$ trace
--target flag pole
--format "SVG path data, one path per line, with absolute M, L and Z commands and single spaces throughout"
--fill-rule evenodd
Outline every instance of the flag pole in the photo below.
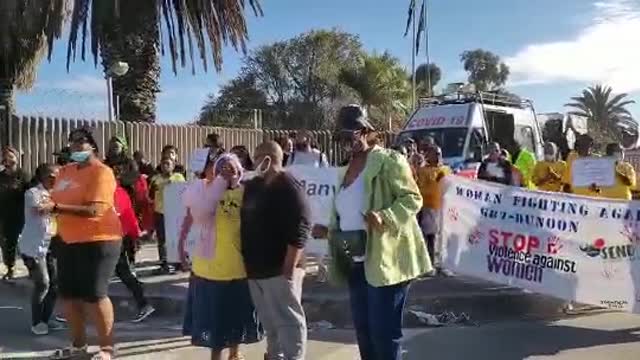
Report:
M 433 96 L 432 86 L 432 82 L 430 68 L 431 61 L 430 60 L 430 52 L 429 29 L 429 19 L 428 4 L 428 0 L 423 0 L 423 6 L 425 26 L 425 43 L 426 67 L 427 71 L 426 72 L 426 77 L 427 91 L 429 92 L 429 96 Z
M 412 112 L 416 107 L 416 73 L 415 75 L 416 69 L 416 16 L 415 2 L 414 7 L 412 14 Z

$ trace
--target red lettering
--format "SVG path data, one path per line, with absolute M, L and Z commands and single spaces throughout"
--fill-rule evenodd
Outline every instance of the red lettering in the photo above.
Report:
M 525 236 L 521 234 L 517 234 L 514 239 L 514 250 L 518 252 L 520 252 L 524 250 L 526 246 L 527 241 Z
M 540 239 L 533 235 L 509 232 L 496 229 L 490 229 L 488 233 L 489 235 L 489 242 L 491 245 L 504 246 L 512 249 L 517 252 L 523 252 L 530 253 L 540 248 Z
M 499 231 L 496 229 L 491 229 L 489 232 L 490 239 L 489 241 L 491 245 L 496 245 L 499 243 L 499 239 L 498 237 Z
M 505 246 L 509 247 L 509 245 L 508 243 L 510 239 L 514 234 L 510 232 L 506 232 L 502 231 L 501 234 L 503 238 L 503 246 Z
M 538 249 L 540 245 L 540 241 L 538 237 L 531 235 L 530 235 L 528 239 L 527 252 L 531 252 L 532 249 Z

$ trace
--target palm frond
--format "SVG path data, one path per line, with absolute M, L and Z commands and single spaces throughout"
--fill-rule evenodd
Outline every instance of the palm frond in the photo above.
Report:
M 34 0 L 30 1 L 16 0 L 1 0 L 0 5 L 0 80 L 7 82 L 21 89 L 28 89 L 33 85 L 37 72 L 37 66 L 47 53 L 52 48 L 54 40 L 61 36 L 62 28 L 70 8 L 70 0 Z
M 171 58 L 173 71 L 177 74 L 177 63 L 185 68 L 187 62 L 186 57 L 188 52 L 193 71 L 195 70 L 194 47 L 198 49 L 198 54 L 204 70 L 208 70 L 209 49 L 216 70 L 220 71 L 222 67 L 222 50 L 228 44 L 237 51 L 246 52 L 246 43 L 249 37 L 245 15 L 245 0 L 156 0 L 155 6 L 157 26 L 166 30 L 166 39 L 161 38 L 162 31 L 158 31 L 158 38 L 147 40 L 159 43 L 164 55 L 165 41 L 168 45 L 168 53 Z M 74 0 L 75 4 L 70 29 L 67 53 L 67 66 L 76 59 L 76 53 L 78 46 L 84 49 L 86 39 L 86 29 L 90 28 L 91 51 L 96 64 L 103 44 L 107 41 L 108 30 L 111 30 L 121 16 L 127 15 L 120 12 L 120 2 L 124 4 L 124 0 Z M 262 16 L 263 12 L 259 0 L 248 0 L 255 15 Z M 126 0 L 127 1 L 152 1 L 150 0 Z M 84 35 L 79 39 L 80 31 Z M 84 50 L 81 55 L 84 61 Z

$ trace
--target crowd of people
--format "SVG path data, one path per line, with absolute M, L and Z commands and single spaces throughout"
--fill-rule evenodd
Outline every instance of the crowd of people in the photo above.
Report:
M 253 152 L 240 143 L 227 151 L 217 134 L 208 134 L 203 145 L 209 150 L 204 168 L 188 174 L 174 145 L 165 145 L 158 165 L 150 164 L 141 151 L 131 152 L 124 137 L 113 137 L 103 157 L 90 131 L 81 128 L 71 131 L 68 146 L 57 154 L 57 164 L 40 164 L 31 180 L 18 166 L 19 153 L 11 147 L 3 147 L 0 177 L 0 201 L 14 205 L 0 208 L 3 261 L 8 270 L 2 279 L 13 279 L 16 255 L 21 255 L 34 285 L 31 300 L 31 330 L 36 336 L 66 327 L 60 321 L 68 322 L 71 345 L 54 353 L 52 359 L 65 359 L 88 353 L 85 329 L 89 315 L 98 335 L 100 350 L 92 359 L 113 359 L 115 352 L 113 336 L 114 310 L 108 296 L 108 284 L 115 274 L 131 292 L 139 311 L 133 321 L 142 321 L 154 312 L 135 273 L 136 254 L 141 237 L 156 237 L 160 274 L 188 271 L 190 276 L 183 330 L 195 346 L 211 348 L 211 359 L 218 360 L 227 349 L 229 360 L 243 359 L 240 346 L 267 339 L 265 360 L 304 360 L 308 328 L 301 300 L 305 270 L 304 247 L 312 239 L 328 239 L 330 279 L 349 288 L 352 316 L 362 359 L 400 359 L 403 309 L 411 282 L 421 276 L 453 275 L 439 266 L 438 253 L 443 179 L 454 172 L 443 163 L 441 150 L 433 139 L 407 140 L 396 150 L 380 147 L 375 130 L 361 106 L 348 105 L 338 113 L 334 139 L 349 156 L 345 166 L 341 166 L 329 226 L 312 225 L 308 201 L 300 183 L 284 169 L 292 165 L 329 167 L 327 156 L 316 147 L 312 132 L 303 131 L 260 144 Z M 616 158 L 615 186 L 571 187 L 571 164 L 578 158 L 592 156 L 593 140 L 587 135 L 580 135 L 566 161 L 560 160 L 556 144 L 544 143 L 544 161 L 537 162 L 533 153 L 512 141 L 507 144 L 490 143 L 477 173 L 478 179 L 513 186 L 591 196 L 629 200 L 636 184 L 634 168 L 624 161 L 624 149 L 618 144 L 608 144 L 605 154 Z M 179 262 L 169 262 L 164 217 L 165 208 L 164 189 L 174 183 L 187 183 L 182 200 L 187 211 L 181 224 L 178 245 Z M 58 296 L 65 316 L 53 319 Z M 187 249 L 189 233 L 196 238 L 194 249 Z M 250 170 L 255 176 L 244 176 Z

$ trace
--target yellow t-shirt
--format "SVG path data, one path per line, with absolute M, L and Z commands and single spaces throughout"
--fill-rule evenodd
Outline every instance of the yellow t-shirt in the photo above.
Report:
M 452 172 L 448 166 L 442 165 L 437 166 L 424 166 L 417 170 L 417 183 L 423 198 L 423 207 L 436 210 L 441 208 L 442 196 L 442 190 L 441 181 L 437 181 L 437 179 L 451 174 Z
M 185 182 L 185 179 L 183 175 L 179 173 L 174 173 L 167 177 L 166 177 L 161 174 L 156 175 L 152 178 L 151 183 L 151 188 L 154 189 L 154 211 L 157 213 L 164 214 L 164 190 L 167 185 L 173 183 Z
M 572 184 L 572 170 L 573 162 L 581 156 L 575 151 L 571 151 L 567 157 L 566 164 L 566 168 L 565 173 L 563 177 L 563 183 L 571 186 L 571 190 L 571 193 L 578 195 L 594 197 L 600 197 L 602 193 L 595 192 L 589 187 L 574 187 L 570 185 Z M 590 155 L 593 157 L 597 157 L 597 155 Z
M 224 281 L 247 278 L 241 251 L 240 222 L 240 210 L 242 202 L 243 193 L 242 189 L 238 188 L 233 190 L 226 190 L 216 209 L 215 224 L 216 243 L 215 244 L 215 254 L 212 259 L 208 259 L 197 256 L 197 254 L 193 257 L 192 270 L 196 276 L 210 280 L 219 281 Z
M 631 189 L 635 188 L 636 184 L 636 174 L 632 165 L 626 162 L 619 162 L 616 166 L 616 184 L 611 187 L 605 187 L 601 188 L 601 196 L 605 198 L 628 200 L 632 200 Z M 630 180 L 630 186 L 623 183 L 621 176 L 623 176 Z
M 539 190 L 553 192 L 558 192 L 562 191 L 563 183 L 562 179 L 565 175 L 566 169 L 566 163 L 563 161 L 550 162 L 546 161 L 541 161 L 536 163 L 536 165 L 533 170 L 532 180 Z M 544 180 L 550 172 L 555 175 L 548 180 Z

